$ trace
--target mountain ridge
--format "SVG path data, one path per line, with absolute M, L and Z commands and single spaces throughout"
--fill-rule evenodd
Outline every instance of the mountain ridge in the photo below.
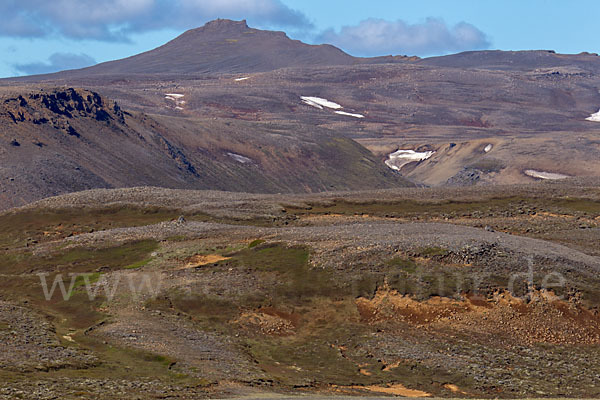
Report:
M 4 79 L 34 81 L 40 78 L 67 78 L 114 74 L 125 75 L 152 74 L 201 74 L 265 72 L 288 67 L 309 67 L 379 63 L 399 63 L 416 60 L 416 57 L 396 56 L 385 56 L 369 58 L 355 57 L 330 44 L 313 45 L 289 38 L 285 32 L 255 29 L 248 26 L 245 20 L 237 21 L 225 19 L 219 19 L 207 22 L 204 26 L 188 30 L 166 43 L 154 49 L 121 59 L 100 63 L 89 67 L 47 74 Z
M 348 66 L 366 64 L 394 64 L 415 63 L 419 65 L 460 68 L 479 68 L 495 70 L 526 70 L 534 68 L 568 67 L 573 62 L 586 65 L 585 70 L 600 71 L 600 58 L 594 53 L 560 54 L 550 50 L 523 50 L 515 51 L 493 50 L 466 51 L 458 53 L 424 58 L 402 55 L 388 55 L 373 57 L 355 57 L 330 44 L 309 44 L 289 38 L 285 32 L 250 28 L 245 20 L 216 19 L 196 28 L 190 29 L 159 47 L 121 59 L 104 62 L 88 67 L 47 74 L 5 78 L 0 81 L 32 81 L 55 79 L 80 78 L 103 75 L 192 74 L 227 74 L 265 72 L 289 67 L 304 68 L 330 66 Z

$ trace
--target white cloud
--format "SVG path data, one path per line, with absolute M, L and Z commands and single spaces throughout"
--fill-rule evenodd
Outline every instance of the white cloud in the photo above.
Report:
M 409 24 L 403 21 L 388 21 L 381 19 L 367 19 L 354 26 L 345 26 L 338 32 L 331 30 L 323 32 L 318 38 L 319 42 L 333 44 L 354 55 L 369 56 L 393 54 L 420 55 L 420 56 L 433 55 L 470 50 L 489 48 L 489 43 L 485 34 L 471 24 L 462 22 L 452 27 L 448 26 L 442 19 L 428 18 L 424 23 L 416 24 Z
M 91 57 L 85 54 L 63 53 L 54 53 L 49 58 L 47 62 L 38 62 L 26 64 L 16 64 L 12 66 L 20 73 L 27 75 L 41 74 L 55 72 L 63 70 L 82 68 L 96 64 L 96 61 Z
M 0 4 L 0 36 L 33 37 L 59 35 L 76 39 L 93 39 L 111 41 L 117 40 L 126 41 L 130 33 L 169 28 L 182 29 L 198 27 L 209 20 L 217 18 L 248 19 L 254 24 L 287 27 L 307 27 L 311 24 L 302 13 L 291 9 L 278 0 L 107 0 L 103 1 L 93 0 L 3 0 Z

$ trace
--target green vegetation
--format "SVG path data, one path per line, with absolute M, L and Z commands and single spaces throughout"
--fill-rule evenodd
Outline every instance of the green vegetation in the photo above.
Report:
M 287 306 L 304 304 L 314 297 L 325 296 L 335 296 L 340 290 L 329 272 L 321 269 L 311 268 L 308 262 L 309 258 L 309 253 L 307 249 L 302 247 L 288 247 L 276 243 L 243 249 L 231 255 L 232 258 L 217 263 L 217 267 L 208 267 L 203 269 L 204 273 L 211 273 L 215 269 L 231 268 L 249 271 L 253 274 L 260 276 L 265 282 L 272 282 L 269 292 L 266 296 L 253 296 L 251 293 L 234 298 L 204 295 L 205 294 L 174 292 L 169 295 L 170 303 L 177 309 L 208 325 L 218 323 L 225 323 L 235 318 L 242 308 L 249 309 L 275 305 Z M 165 308 L 165 300 L 157 299 L 147 306 L 155 308 Z
M 0 247 L 21 247 L 31 243 L 60 239 L 78 233 L 82 233 L 105 229 L 124 227 L 148 225 L 175 218 L 179 215 L 178 211 L 152 207 L 139 208 L 133 207 L 109 207 L 107 208 L 68 208 L 56 210 L 29 210 L 5 214 L 0 216 Z
M 68 297 L 71 298 L 73 295 L 74 291 L 81 287 L 88 285 L 88 284 L 91 285 L 95 283 L 100 279 L 101 273 L 93 273 L 85 274 L 77 276 L 74 282 L 72 289 L 69 293 Z
M 449 250 L 439 247 L 425 247 L 418 250 L 419 253 L 424 256 L 430 258 L 438 257 L 442 257 L 446 256 L 450 253 Z
M 591 214 L 596 216 L 600 215 L 600 202 L 589 199 L 571 198 L 565 198 L 552 201 L 552 204 L 560 210 L 564 210 L 568 212 L 582 212 Z
M 311 267 L 309 263 L 309 251 L 303 247 L 290 247 L 280 244 L 268 244 L 240 251 L 228 261 L 239 268 L 248 269 L 261 273 L 275 273 L 279 276 L 275 279 L 277 283 L 273 288 L 272 297 L 274 301 L 286 303 L 300 304 L 309 298 L 316 296 L 334 296 L 340 291 L 339 287 L 335 282 L 330 271 L 315 267 Z
M 281 244 L 270 244 L 262 246 L 254 246 L 251 248 L 240 251 L 232 257 L 233 261 L 241 267 L 258 271 L 276 271 L 282 273 L 293 273 L 306 267 L 308 263 L 309 255 L 307 248 L 297 247 L 287 247 Z
M 424 218 L 444 215 L 467 216 L 473 216 L 477 213 L 512 212 L 517 212 L 521 209 L 534 209 L 569 215 L 576 213 L 586 213 L 596 216 L 600 216 L 600 202 L 594 200 L 581 198 L 543 198 L 509 197 L 494 197 L 486 199 L 469 201 L 446 200 L 442 201 L 434 201 L 430 200 L 424 201 L 411 200 L 389 201 L 368 201 L 360 202 L 337 199 L 330 202 L 309 204 L 309 208 L 301 208 L 293 206 L 285 206 L 289 214 L 327 214 L 360 215 L 366 214 L 374 216 L 393 217 L 419 217 Z
M 124 269 L 137 269 L 141 268 L 150 262 L 152 260 L 149 258 L 134 263 L 126 266 L 125 265 Z
M 239 309 L 242 305 L 236 302 L 215 296 L 199 295 L 175 294 L 171 300 L 173 306 L 189 315 L 193 316 L 199 320 L 211 324 L 226 323 L 237 316 Z
M 127 243 L 119 246 L 99 249 L 89 248 L 73 248 L 51 256 L 36 256 L 29 252 L 6 254 L 0 258 L 0 273 L 20 273 L 28 271 L 54 271 L 64 273 L 82 273 L 95 271 L 99 268 L 114 270 L 121 269 L 147 259 L 150 253 L 158 249 L 158 242 L 150 240 Z
M 335 168 L 319 168 L 315 170 L 315 185 L 322 185 L 321 190 L 356 188 L 392 187 L 396 185 L 409 187 L 414 185 L 399 175 L 391 174 L 380 165 L 380 161 L 375 158 L 372 153 L 349 138 L 337 137 L 322 141 L 320 146 L 314 148 L 316 159 L 325 160 L 335 160 Z M 345 157 L 339 157 L 342 153 Z
M 64 376 L 74 378 L 131 379 L 137 377 L 149 377 L 162 380 L 166 383 L 170 382 L 186 384 L 191 384 L 195 386 L 206 386 L 210 384 L 208 381 L 177 372 L 171 368 L 177 361 L 167 356 L 131 347 L 107 345 L 101 341 L 89 335 L 78 334 L 73 336 L 77 344 L 94 352 L 102 361 L 97 366 L 81 370 L 75 370 L 71 369 L 56 371 L 54 376 L 59 377 Z
M 265 241 L 261 239 L 257 239 L 253 241 L 248 245 L 248 248 L 253 248 L 264 243 L 265 243 Z
M 416 262 L 412 259 L 403 257 L 395 257 L 390 260 L 385 264 L 388 266 L 398 268 L 406 272 L 411 273 L 415 272 L 417 266 Z

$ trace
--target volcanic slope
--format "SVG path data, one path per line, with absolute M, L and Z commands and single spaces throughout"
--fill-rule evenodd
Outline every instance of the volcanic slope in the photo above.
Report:
M 95 75 L 136 74 L 199 74 L 248 73 L 269 71 L 287 67 L 310 67 L 336 65 L 349 65 L 367 62 L 372 63 L 396 61 L 404 61 L 405 57 L 384 57 L 365 59 L 354 57 L 331 45 L 309 45 L 299 41 L 290 39 L 284 32 L 260 30 L 248 27 L 245 21 L 236 21 L 219 19 L 209 22 L 201 27 L 187 31 L 173 40 L 155 49 L 128 58 L 104 63 L 84 69 L 49 75 L 51 77 L 79 77 Z
M 312 128 L 310 135 L 302 133 L 308 128 L 284 122 L 279 124 L 244 121 L 164 117 L 123 111 L 116 103 L 88 90 L 80 89 L 51 89 L 5 93 L 0 104 L 0 209 L 16 206 L 47 196 L 93 188 L 125 187 L 146 185 L 177 188 L 196 188 L 259 192 L 302 192 L 400 186 L 408 185 L 407 181 L 387 169 L 366 149 L 350 139 L 339 137 L 322 128 Z
M 600 108 L 600 57 L 592 54 L 564 55 L 548 51 L 503 52 L 499 51 L 470 52 L 434 58 L 385 57 L 370 59 L 354 58 L 331 46 L 313 46 L 289 39 L 283 33 L 249 29 L 244 21 L 217 20 L 192 30 L 153 51 L 84 69 L 48 75 L 1 80 L 2 91 L 14 98 L 42 88 L 51 91 L 60 86 L 86 88 L 114 101 L 134 116 L 144 114 L 160 126 L 160 134 L 180 151 L 197 170 L 205 164 L 192 160 L 207 157 L 230 163 L 246 172 L 242 181 L 215 171 L 203 177 L 201 188 L 253 191 L 311 191 L 359 188 L 358 179 L 374 188 L 395 187 L 403 178 L 424 186 L 529 183 L 548 177 L 587 177 L 600 175 L 600 125 L 588 118 Z M 396 172 L 385 165 L 390 155 L 400 149 L 432 155 L 428 158 L 406 163 Z M 18 138 L 11 119 L 5 119 L 6 145 Z M 158 179 L 151 181 L 127 180 L 126 185 L 141 184 L 181 187 Z M 312 105 L 301 99 L 318 97 L 336 109 Z M 314 145 L 332 139 L 324 152 Z M 350 139 L 366 147 L 372 154 L 346 140 Z M 326 154 L 329 170 L 320 166 Z M 361 180 L 364 167 L 369 171 Z M 338 145 L 345 142 L 343 152 Z

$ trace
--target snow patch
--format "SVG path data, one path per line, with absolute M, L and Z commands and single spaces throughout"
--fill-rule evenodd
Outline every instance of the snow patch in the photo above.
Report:
M 525 170 L 524 173 L 528 176 L 539 179 L 548 180 L 559 180 L 569 178 L 570 176 L 562 174 L 540 171 L 533 170 L 529 169 L 530 170 Z
M 586 118 L 587 121 L 598 122 L 600 122 L 600 109 L 598 112 L 590 115 L 590 117 Z
M 399 171 L 403 166 L 412 162 L 425 160 L 431 157 L 436 151 L 415 152 L 414 150 L 398 150 L 388 155 L 388 160 L 385 161 L 385 164 L 390 168 Z
M 349 116 L 357 118 L 364 118 L 364 115 L 360 114 L 348 113 L 349 112 L 339 111 L 335 111 L 336 114 L 342 115 Z
M 175 107 L 173 107 L 177 110 L 183 110 L 183 106 L 186 102 L 187 101 L 181 99 L 185 96 L 184 94 L 168 93 L 166 94 L 165 95 L 165 99 L 169 100 L 175 103 Z
M 243 164 L 250 163 L 252 163 L 252 159 L 249 158 L 235 153 L 228 152 L 227 155 L 233 158 L 234 160 Z
M 487 153 L 491 151 L 493 147 L 493 145 L 492 144 L 488 144 L 484 149 L 484 152 Z
M 309 96 L 300 96 L 303 102 L 307 104 L 317 108 L 322 109 L 325 107 L 332 109 L 338 109 L 342 108 L 342 106 L 338 104 L 322 98 Z
M 244 81 L 250 79 L 250 77 L 239 77 L 241 78 L 236 78 L 235 81 L 237 82 Z

